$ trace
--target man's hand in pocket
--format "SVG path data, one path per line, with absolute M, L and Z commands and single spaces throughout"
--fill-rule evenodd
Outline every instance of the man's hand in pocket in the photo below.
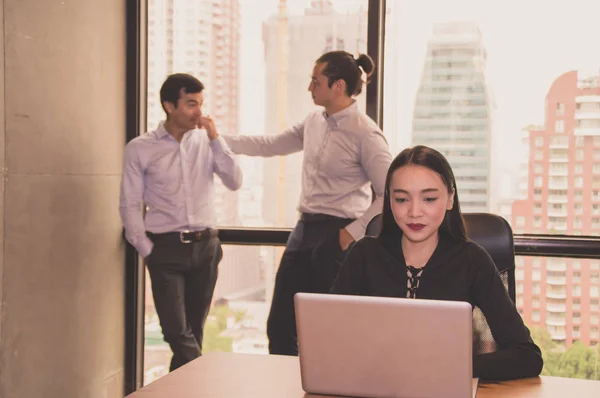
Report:
M 350 245 L 354 242 L 354 239 L 350 233 L 344 228 L 343 227 L 340 231 L 339 241 L 341 249 L 344 251 L 346 251 Z

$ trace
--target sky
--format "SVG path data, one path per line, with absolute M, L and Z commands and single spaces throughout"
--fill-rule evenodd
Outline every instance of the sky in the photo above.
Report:
M 519 162 L 508 162 L 521 138 L 523 127 L 533 124 L 543 124 L 545 96 L 554 80 L 564 73 L 574 69 L 600 72 L 600 0 L 571 0 L 567 2 L 534 0 L 387 0 L 388 12 L 386 35 L 385 87 L 386 93 L 384 132 L 388 135 L 395 135 L 393 151 L 398 151 L 409 145 L 413 107 L 427 45 L 434 22 L 473 21 L 479 24 L 484 45 L 488 52 L 487 75 L 496 105 L 494 127 L 499 142 L 497 150 L 503 166 L 515 171 Z M 241 80 L 240 125 L 244 134 L 262 134 L 264 129 L 264 69 L 261 23 L 277 12 L 277 0 L 261 0 L 258 8 L 256 0 L 240 0 L 241 12 Z M 367 0 L 334 0 L 334 7 L 340 11 L 353 11 L 368 4 Z M 310 0 L 287 0 L 289 12 L 299 14 L 310 4 Z

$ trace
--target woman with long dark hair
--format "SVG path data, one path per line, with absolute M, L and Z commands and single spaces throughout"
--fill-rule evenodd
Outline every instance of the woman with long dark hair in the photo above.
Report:
M 504 287 L 499 273 L 489 254 L 481 247 L 467 238 L 459 202 L 453 171 L 444 156 L 435 150 L 424 146 L 418 146 L 402 151 L 391 164 L 386 179 L 381 232 L 377 238 L 365 238 L 356 243 L 341 268 L 331 292 L 340 294 L 464 301 L 480 308 L 485 316 L 497 346 L 496 352 L 473 355 L 473 376 L 489 380 L 502 380 L 538 376 L 542 369 L 543 362 L 539 348 L 534 344 L 527 329 Z

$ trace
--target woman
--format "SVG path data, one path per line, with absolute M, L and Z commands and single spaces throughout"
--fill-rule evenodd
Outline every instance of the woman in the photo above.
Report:
M 497 345 L 497 351 L 473 356 L 473 376 L 489 380 L 503 380 L 538 376 L 542 369 L 543 362 L 539 348 L 534 344 L 526 327 L 506 291 L 494 263 L 486 251 L 475 243 L 467 239 L 452 170 L 444 156 L 435 150 L 424 146 L 418 146 L 402 151 L 392 163 L 387 173 L 381 231 L 377 238 L 364 238 L 355 245 L 342 267 L 332 289 L 332 293 L 359 295 L 465 301 L 480 308 L 486 318 Z

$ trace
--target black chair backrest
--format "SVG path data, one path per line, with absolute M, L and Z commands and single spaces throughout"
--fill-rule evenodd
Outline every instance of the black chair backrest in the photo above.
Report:
M 463 213 L 468 238 L 483 247 L 491 257 L 499 272 L 504 285 L 511 300 L 515 303 L 515 260 L 513 235 L 511 227 L 504 218 L 490 213 Z M 475 308 L 473 313 L 474 349 L 477 353 L 482 353 L 494 351 L 496 346 L 484 316 L 479 309 Z M 381 214 L 372 219 L 366 230 L 366 236 L 377 236 L 381 228 Z
M 512 228 L 504 218 L 490 213 L 464 213 L 463 216 L 466 226 L 468 238 L 480 245 L 488 252 L 501 275 L 508 293 L 512 301 L 515 302 L 515 263 L 514 244 Z

